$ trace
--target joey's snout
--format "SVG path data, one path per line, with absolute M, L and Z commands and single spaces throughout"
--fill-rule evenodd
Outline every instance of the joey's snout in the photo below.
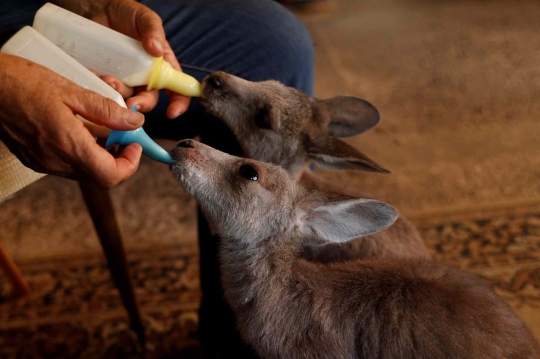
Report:
M 196 146 L 195 141 L 191 140 L 187 139 L 189 140 L 184 140 L 178 143 L 176 147 L 171 150 L 171 156 L 175 162 L 184 162 L 188 155 L 189 155 L 187 150 L 195 150 Z
M 189 140 L 184 140 L 178 143 L 176 147 L 183 148 L 193 148 L 195 147 L 193 143 L 193 141 L 188 139 Z
M 222 72 L 215 72 L 203 79 L 202 85 L 203 97 L 208 100 L 212 100 L 214 96 L 223 94 L 222 93 L 226 90 L 227 86 L 227 79 L 228 75 Z
M 221 101 L 225 101 L 225 105 L 230 106 L 232 102 L 236 104 L 231 106 L 236 107 L 240 104 L 245 106 L 253 87 L 250 82 L 235 76 L 224 72 L 219 71 L 211 74 L 202 80 L 202 89 L 203 95 L 202 100 L 205 105 L 215 104 Z
M 170 165 L 170 169 L 176 178 L 189 193 L 193 194 L 204 181 L 204 178 L 209 177 L 208 170 L 211 166 L 208 165 L 208 159 L 203 152 L 204 152 L 205 146 L 194 140 L 183 140 L 176 145 L 170 152 L 174 163 Z
M 233 157 L 194 140 L 183 140 L 176 145 L 171 151 L 171 156 L 174 162 L 170 167 L 177 180 L 191 193 L 195 188 L 200 189 L 206 182 L 206 186 L 210 183 L 219 182 L 225 175 L 229 169 L 231 161 L 235 162 Z
M 207 86 L 213 89 L 218 90 L 222 88 L 223 80 L 219 74 L 218 72 L 207 77 L 205 82 Z
M 171 150 L 171 156 L 174 162 L 170 167 L 171 171 L 178 172 L 194 165 L 200 163 L 203 158 L 198 148 L 200 144 L 198 142 L 191 140 L 184 140 L 179 142 L 176 147 Z

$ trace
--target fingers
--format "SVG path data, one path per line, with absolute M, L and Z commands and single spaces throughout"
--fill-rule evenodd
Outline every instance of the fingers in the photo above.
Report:
M 2 92 L 2 108 L 0 112 L 0 137 L 8 137 L 7 145 L 28 166 L 38 171 L 73 178 L 93 179 L 105 187 L 111 187 L 128 178 L 137 170 L 142 150 L 140 145 L 131 145 L 125 148 L 116 159 L 104 149 L 100 147 L 81 121 L 73 115 L 77 114 L 94 123 L 121 130 L 130 130 L 140 127 L 144 121 L 144 115 L 125 109 L 111 100 L 85 89 L 42 67 L 17 60 L 4 62 L 0 55 L 0 67 L 3 78 L 10 81 L 0 81 L 0 90 L 9 89 Z M 7 73 L 14 73 L 11 77 L 3 76 Z
M 138 111 L 144 112 L 148 112 L 152 110 L 157 104 L 159 97 L 159 91 L 157 90 L 146 91 L 144 87 L 140 87 L 136 89 L 136 95 L 130 98 L 126 102 L 128 108 L 136 107 Z
M 169 43 L 166 41 L 164 45 L 164 52 L 163 56 L 165 60 L 171 64 L 174 69 L 178 70 L 182 70 L 177 58 Z
M 125 85 L 119 80 L 113 76 L 109 75 L 104 75 L 106 76 L 101 77 L 102 80 L 122 95 L 123 98 L 126 99 L 134 95 L 134 89 Z
M 115 77 L 111 75 L 108 75 L 102 76 L 94 70 L 90 70 L 91 72 L 102 80 L 115 90 L 121 94 L 124 99 L 128 98 L 132 96 L 134 92 L 133 88 L 127 86 L 123 84 L 120 80 Z
M 138 12 L 137 21 L 137 27 L 141 36 L 141 40 L 145 49 L 149 54 L 157 57 L 162 55 L 165 60 L 171 64 L 174 69 L 182 71 L 180 65 L 172 49 L 166 39 L 161 19 L 155 12 L 147 8 Z M 185 96 L 168 92 L 170 99 L 170 103 L 167 110 L 167 117 L 171 119 L 175 118 L 184 113 L 187 109 L 190 102 L 190 98 Z M 136 106 L 143 112 L 147 112 L 154 108 L 157 103 L 159 97 L 158 93 L 139 92 L 134 98 L 129 100 L 129 107 Z
M 141 41 L 144 49 L 149 54 L 155 57 L 159 57 L 163 56 L 165 60 L 171 64 L 174 69 L 182 71 L 180 65 L 169 43 L 167 42 L 161 18 L 153 11 L 147 7 L 136 2 L 111 2 L 107 8 L 108 20 L 107 24 L 112 28 Z M 112 76 L 104 76 L 102 79 L 121 94 L 126 101 L 129 108 L 136 107 L 137 111 L 146 112 L 151 111 L 157 104 L 159 97 L 158 90 L 146 91 L 142 88 L 133 90 L 123 84 Z M 184 113 L 187 109 L 190 102 L 190 98 L 176 94 L 169 94 L 170 102 L 167 112 L 167 117 L 172 119 Z
M 79 95 L 67 100 L 66 103 L 75 113 L 80 115 L 87 120 L 99 125 L 118 130 L 132 130 L 141 127 L 144 122 L 144 115 L 138 112 L 129 110 L 120 106 L 116 102 L 90 91 L 83 90 Z
M 133 175 L 137 170 L 139 166 L 142 153 L 142 149 L 141 145 L 135 143 L 129 145 L 120 153 L 118 157 L 114 158 L 116 174 L 116 178 L 117 182 L 113 184 L 113 186 L 118 184 L 124 181 Z
M 135 21 L 137 29 L 141 37 L 141 41 L 145 50 L 151 55 L 155 57 L 159 57 L 163 56 L 167 41 L 166 40 L 161 18 L 154 12 L 148 8 L 142 6 L 137 12 Z
M 127 100 L 128 108 L 137 107 L 137 110 L 143 112 L 149 112 L 156 106 L 159 99 L 159 90 L 145 91 L 142 86 L 140 89 L 136 90 L 136 96 L 133 97 Z M 166 91 L 170 98 L 170 103 L 167 112 L 167 117 L 171 119 L 175 118 L 184 113 L 187 109 L 191 98 L 181 95 Z M 169 45 L 165 40 L 164 47 L 164 59 L 169 62 L 172 66 L 174 68 L 181 71 L 181 68 L 176 57 Z
M 89 144 L 85 152 L 87 157 L 83 163 L 83 172 L 87 174 L 87 177 L 99 184 L 101 186 L 107 188 L 111 188 L 126 180 L 130 177 L 137 171 L 140 161 L 142 153 L 142 147 L 138 144 L 129 144 L 115 159 L 111 154 L 94 142 Z
M 67 151 L 64 157 L 69 159 L 72 174 L 66 177 L 92 180 L 101 186 L 107 188 L 111 188 L 126 180 L 135 173 L 138 168 L 142 152 L 142 147 L 138 144 L 132 144 L 128 146 L 115 158 L 107 151 L 96 142 L 89 132 L 85 131 L 76 131 L 82 127 L 79 124 L 79 120 L 75 119 L 71 127 L 67 122 L 64 126 L 69 133 L 67 138 L 63 143 L 62 148 L 58 151 Z
M 191 98 L 186 96 L 171 92 L 172 91 L 167 91 L 168 96 L 170 101 L 166 114 L 169 119 L 173 119 L 181 115 L 186 112 L 190 104 Z M 170 45 L 166 42 L 166 47 L 164 55 L 164 59 L 169 62 L 172 66 L 174 68 L 181 71 L 180 65 L 174 53 L 170 47 Z
M 156 106 L 159 99 L 159 90 L 146 91 L 144 86 L 135 89 L 125 85 L 119 80 L 113 76 L 107 75 L 102 77 L 94 72 L 99 77 L 110 86 L 122 95 L 122 97 L 126 100 L 126 104 L 129 109 L 136 107 L 136 110 L 142 112 L 149 112 Z M 191 98 L 186 96 L 167 91 L 170 101 L 166 114 L 168 118 L 173 119 L 185 113 L 190 104 Z M 137 95 L 132 97 L 135 93 Z
M 170 102 L 166 114 L 169 119 L 173 119 L 185 113 L 189 106 L 191 99 L 192 98 L 168 91 Z

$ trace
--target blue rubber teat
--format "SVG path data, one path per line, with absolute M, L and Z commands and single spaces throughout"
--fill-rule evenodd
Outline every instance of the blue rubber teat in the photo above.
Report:
M 161 147 L 149 137 L 142 127 L 141 128 L 129 131 L 122 131 L 112 130 L 106 142 L 106 147 L 109 147 L 113 145 L 121 145 L 126 146 L 132 143 L 137 143 L 141 145 L 143 150 L 143 154 L 156 161 L 171 165 L 173 161 L 169 153 Z M 130 109 L 132 110 L 136 110 L 136 106 Z

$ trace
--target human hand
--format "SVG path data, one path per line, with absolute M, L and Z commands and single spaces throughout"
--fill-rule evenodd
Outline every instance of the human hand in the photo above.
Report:
M 110 0 L 89 18 L 94 21 L 142 42 L 143 46 L 147 53 L 155 57 L 163 56 L 175 69 L 182 70 L 173 51 L 166 39 L 161 19 L 156 13 L 147 7 L 133 0 Z M 126 86 L 113 76 L 107 75 L 100 77 L 124 97 L 129 108 L 136 106 L 139 111 L 146 112 L 154 108 L 158 102 L 159 90 L 146 91 L 146 87 L 138 87 L 134 89 Z M 189 106 L 190 98 L 167 90 L 170 101 L 167 111 L 167 117 L 174 118 L 185 112 Z
M 144 121 L 144 116 L 137 112 L 125 109 L 113 101 L 98 94 L 81 87 L 61 76 L 39 65 L 24 59 L 5 54 L 0 54 L 0 138 L 22 163 L 35 171 L 80 180 L 91 180 L 106 188 L 111 188 L 133 175 L 138 167 L 142 151 L 141 145 L 135 144 L 129 145 L 115 158 L 108 152 L 97 144 L 94 138 L 75 115 L 78 114 L 93 123 L 117 130 L 131 130 L 141 127 Z

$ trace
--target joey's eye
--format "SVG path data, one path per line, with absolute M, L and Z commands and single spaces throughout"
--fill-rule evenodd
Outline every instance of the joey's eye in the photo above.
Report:
M 258 174 L 254 168 L 252 166 L 248 165 L 242 165 L 239 170 L 239 174 L 243 177 L 252 181 L 257 181 L 258 179 Z
M 271 129 L 271 125 L 270 112 L 268 107 L 261 107 L 257 112 L 255 116 L 255 125 L 260 128 L 263 129 Z

